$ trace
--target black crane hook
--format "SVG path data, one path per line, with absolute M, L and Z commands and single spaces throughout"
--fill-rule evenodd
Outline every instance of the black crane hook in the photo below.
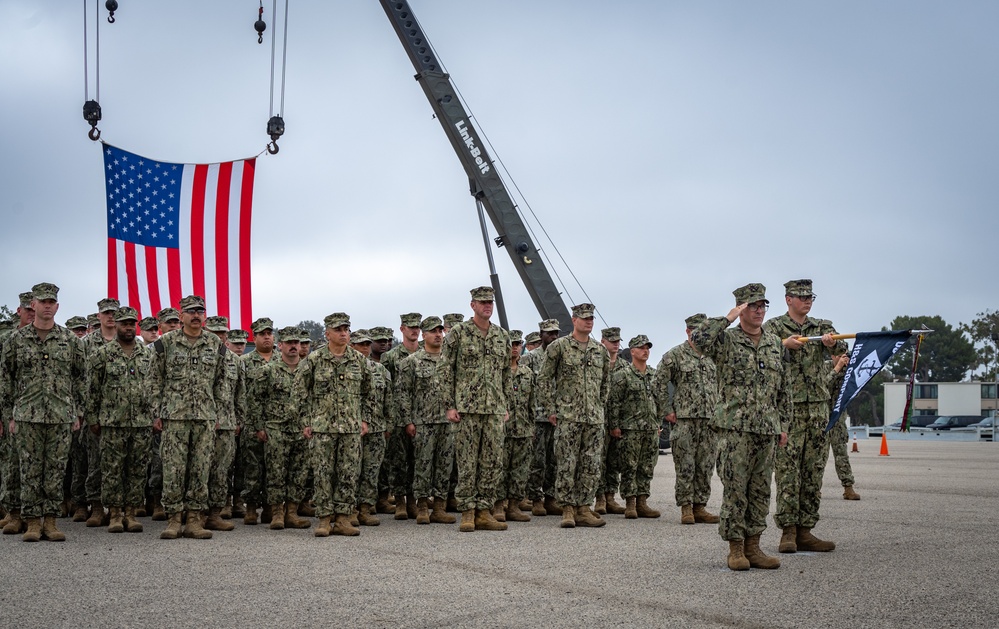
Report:
M 271 142 L 267 144 L 267 149 L 270 154 L 276 154 L 280 151 L 276 141 L 282 136 L 285 130 L 285 124 L 283 120 L 280 116 L 275 115 L 270 118 L 267 124 L 267 132 L 271 138 Z
M 266 29 L 266 24 L 263 18 L 264 9 L 262 5 L 262 0 L 261 1 L 258 13 L 258 20 L 254 24 L 254 28 L 258 34 L 258 44 L 262 44 L 263 40 L 263 34 Z
M 115 0 L 106 0 L 105 4 L 106 8 L 109 12 L 107 20 L 110 23 L 115 23 L 114 13 L 118 8 L 118 2 Z
M 102 116 L 101 108 L 98 102 L 94 100 L 87 100 L 83 107 L 83 117 L 91 126 L 88 136 L 91 140 L 96 141 L 100 140 L 101 133 L 96 124 L 101 120 Z

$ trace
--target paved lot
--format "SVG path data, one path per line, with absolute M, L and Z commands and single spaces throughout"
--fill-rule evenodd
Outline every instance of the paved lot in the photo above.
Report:
M 889 457 L 878 457 L 879 440 L 861 440 L 861 452 L 851 455 L 861 502 L 844 502 L 830 461 L 826 476 L 826 497 L 816 535 L 838 542 L 834 553 L 783 555 L 780 570 L 733 573 L 724 566 L 727 547 L 712 525 L 682 526 L 671 498 L 674 474 L 670 455 L 661 456 L 651 504 L 665 510 L 663 519 L 628 521 L 613 515 L 602 529 L 559 530 L 557 517 L 538 518 L 504 532 L 459 534 L 456 525 L 428 525 L 388 520 L 354 538 L 315 539 L 310 531 L 279 531 L 243 526 L 207 541 L 157 539 L 164 524 L 144 520 L 146 533 L 113 535 L 61 520 L 68 542 L 28 544 L 8 535 L 0 540 L 0 613 L 4 626 L 261 626 L 265 625 L 399 627 L 480 626 L 505 627 L 995 627 L 999 584 L 999 447 L 988 443 L 891 442 Z M 780 532 L 770 527 L 762 538 L 768 552 L 775 552 Z M 721 488 L 716 478 L 710 510 L 719 508 Z

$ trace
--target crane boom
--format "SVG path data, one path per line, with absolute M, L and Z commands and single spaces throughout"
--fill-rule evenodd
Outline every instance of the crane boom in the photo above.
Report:
M 469 117 L 459 99 L 448 74 L 442 72 L 440 65 L 407 0 L 379 0 L 416 70 L 415 78 L 420 84 L 469 178 L 471 194 L 482 203 L 498 235 L 495 241 L 507 251 L 542 319 L 558 319 L 562 330 L 572 330 L 570 314 L 523 221 L 512 198 L 497 171 Z

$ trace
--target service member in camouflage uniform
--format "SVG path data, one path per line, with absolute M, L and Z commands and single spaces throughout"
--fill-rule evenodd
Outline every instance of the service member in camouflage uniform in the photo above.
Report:
M 76 316 L 68 318 L 65 327 L 75 334 L 79 338 L 83 338 L 87 333 L 87 323 L 85 318 L 81 316 Z
M 447 418 L 439 371 L 444 333 L 442 319 L 429 315 L 420 322 L 424 347 L 399 362 L 394 383 L 396 407 L 399 414 L 399 423 L 413 443 L 414 460 L 413 493 L 417 500 L 417 524 L 442 523 L 454 523 L 456 518 L 446 512 L 446 502 L 454 455 L 454 430 Z
M 245 506 L 242 500 L 243 479 L 238 470 L 237 460 L 239 456 L 239 445 L 242 433 L 246 431 L 247 410 L 245 365 L 239 359 L 245 354 L 249 332 L 239 328 L 230 330 L 226 337 L 226 346 L 229 351 L 238 362 L 241 382 L 238 386 L 242 391 L 240 402 L 243 406 L 243 414 L 238 417 L 234 433 L 235 440 L 233 460 L 228 471 L 228 492 L 229 498 L 222 510 L 221 515 L 222 519 L 243 519 L 246 515 Z
M 751 567 L 772 569 L 780 567 L 780 561 L 763 553 L 759 545 L 760 536 L 765 529 L 769 507 L 775 445 L 785 446 L 786 440 L 785 427 L 791 416 L 790 392 L 784 372 L 780 339 L 761 328 L 768 303 L 763 284 L 752 283 L 735 290 L 736 306 L 726 316 L 709 318 L 694 331 L 691 339 L 702 352 L 713 360 L 717 369 L 720 400 L 712 420 L 712 426 L 721 436 L 720 476 L 724 486 L 719 533 L 729 544 L 728 567 L 732 570 L 745 570 Z M 740 322 L 737 328 L 727 329 L 737 318 Z
M 818 523 L 822 480 L 829 453 L 829 448 L 825 430 L 830 414 L 830 394 L 827 356 L 846 353 L 846 342 L 831 338 L 836 332 L 830 321 L 808 317 L 814 298 L 811 280 L 804 279 L 785 282 L 787 313 L 768 320 L 764 328 L 782 340 L 784 365 L 791 390 L 794 414 L 786 431 L 788 435 L 787 447 L 777 451 L 774 470 L 777 492 L 775 523 L 783 530 L 778 550 L 783 553 L 794 553 L 797 549 L 824 552 L 833 550 L 836 544 L 816 538 L 810 531 Z M 821 342 L 800 342 L 797 337 L 821 336 Z
M 599 482 L 605 427 L 605 407 L 609 392 L 610 368 L 608 351 L 590 337 L 595 307 L 586 302 L 572 307 L 573 333 L 569 336 L 563 337 L 548 345 L 545 361 L 538 377 L 538 386 L 541 403 L 550 422 L 556 426 L 554 453 L 557 468 L 555 483 L 556 498 L 563 505 L 561 528 L 571 528 L 577 526 L 594 527 L 603 526 L 606 522 L 590 510 Z
M 503 424 L 508 417 L 507 404 L 512 388 L 509 333 L 490 321 L 494 304 L 494 290 L 484 286 L 471 290 L 472 318 L 455 326 L 445 339 L 441 367 L 442 388 L 448 420 L 456 424 L 455 447 L 458 469 L 458 484 L 454 492 L 458 509 L 463 514 L 459 531 L 486 530 L 506 530 L 507 525 L 493 518 L 492 509 L 498 495 L 503 451 Z
M 0 524 L 3 534 L 21 534 L 24 529 L 24 522 L 21 516 L 21 489 L 18 451 L 15 437 L 8 429 L 9 415 L 4 415 L 0 420 L 0 503 L 7 512 Z M 35 314 L 32 304 L 33 296 L 30 291 L 19 294 L 19 305 L 16 311 L 16 329 L 20 329 L 33 323 Z M 12 328 L 0 333 L 0 349 L 16 330 Z M 81 498 L 84 494 L 82 481 L 85 475 L 85 466 L 81 473 L 80 490 Z M 75 436 L 79 431 L 75 431 L 73 441 L 78 440 Z M 86 518 L 84 507 L 84 519 Z
M 151 519 L 155 521 L 165 521 L 167 516 L 162 504 L 163 482 L 163 472 L 162 459 L 160 455 L 162 439 L 162 433 L 154 428 L 150 451 L 150 460 L 148 478 L 148 485 L 151 514 Z M 181 328 L 180 313 L 176 308 L 168 307 L 160 310 L 156 315 L 160 337 L 169 332 Z
M 528 333 L 525 339 L 524 353 L 529 353 L 542 345 L 540 332 L 535 332 Z
M 648 506 L 647 500 L 651 492 L 651 483 L 658 456 L 658 433 L 660 421 L 652 385 L 655 371 L 647 365 L 652 344 L 646 335 L 639 335 L 629 340 L 632 362 L 619 361 L 625 366 L 612 371 L 609 399 L 607 405 L 607 418 L 608 430 L 618 443 L 618 461 L 621 477 L 621 493 L 627 502 L 624 511 L 625 518 L 660 518 L 660 512 Z
M 92 351 L 88 358 L 90 385 L 89 407 L 86 415 L 91 427 L 96 428 L 100 437 L 101 501 L 110 510 L 108 532 L 142 532 L 143 528 L 137 519 L 136 511 L 145 501 L 145 486 L 152 427 L 153 400 L 149 397 L 149 386 L 152 376 L 153 350 L 136 340 L 137 311 L 129 307 L 121 307 L 114 314 L 117 330 L 117 339 Z
M 362 458 L 357 492 L 358 514 L 359 525 L 376 526 L 380 524 L 375 507 L 378 497 L 378 480 L 385 452 L 387 430 L 396 423 L 392 376 L 384 366 L 378 361 L 391 344 L 392 332 L 388 327 L 378 326 L 370 329 L 367 334 L 371 341 L 371 352 L 368 358 L 368 365 L 372 375 L 372 411 L 369 422 L 369 432 L 362 437 Z
M 186 296 L 180 302 L 182 328 L 165 334 L 153 344 L 155 355 L 153 374 L 153 389 L 156 393 L 154 428 L 162 431 L 161 456 L 163 463 L 163 505 L 168 516 L 168 526 L 161 534 L 161 539 L 177 539 L 182 533 L 182 512 L 186 512 L 186 525 L 183 529 L 183 536 L 198 539 L 211 539 L 212 532 L 203 528 L 202 511 L 208 508 L 208 484 L 218 407 L 222 407 L 226 386 L 226 348 L 217 336 L 204 330 L 205 302 L 201 296 Z
M 258 521 L 257 507 L 264 505 L 259 518 L 262 523 L 269 524 L 273 515 L 271 506 L 267 503 L 265 494 L 266 482 L 266 475 L 264 443 L 260 434 L 253 430 L 246 430 L 241 433 L 237 457 L 236 472 L 242 479 L 242 500 L 245 504 L 244 524 L 256 525 Z M 270 318 L 262 317 L 255 320 L 250 326 L 253 333 L 255 351 L 242 357 L 245 369 L 246 385 L 248 400 L 248 413 L 252 415 L 256 412 L 252 407 L 260 398 L 258 394 L 263 376 L 263 371 L 274 355 L 274 324 Z
M 444 315 L 443 319 L 444 335 L 448 334 L 455 325 L 464 321 L 464 315 L 460 313 L 450 313 Z
M 158 327 L 159 329 L 159 321 L 154 317 L 145 317 L 139 321 L 138 325 L 140 332 L 140 337 L 145 344 L 151 344 L 157 340 L 159 336 Z
M 834 464 L 837 476 L 844 488 L 843 496 L 845 500 L 860 500 L 860 496 L 854 489 L 855 481 L 847 450 L 847 444 L 849 440 L 849 433 L 843 417 L 841 417 L 829 432 L 827 437 L 834 460 Z M 837 396 L 842 383 L 845 368 L 849 361 L 849 353 L 833 356 L 830 366 L 830 392 L 833 397 Z
M 528 495 L 532 502 L 532 516 L 562 515 L 562 510 L 555 498 L 555 484 L 556 462 L 554 447 L 556 425 L 548 420 L 548 415 L 541 407 L 539 398 L 535 422 L 534 451 L 531 470 L 528 481 Z M 532 370 L 536 375 L 540 373 L 545 360 L 547 347 L 559 337 L 560 325 L 557 319 L 548 319 L 539 323 L 539 333 L 540 347 L 522 357 L 520 362 L 521 366 Z
M 508 405 L 510 416 L 505 425 L 504 443 L 503 470 L 499 496 L 505 498 L 497 502 L 495 513 L 496 520 L 518 522 L 530 521 L 530 516 L 521 511 L 520 505 L 527 495 L 527 484 L 533 457 L 533 442 L 538 408 L 535 383 L 536 376 L 530 367 L 523 367 L 519 364 L 523 342 L 522 331 L 510 330 L 511 345 L 510 358 L 512 377 L 512 390 Z
M 21 483 L 20 492 L 21 516 L 27 524 L 24 541 L 64 541 L 66 536 L 56 528 L 55 518 L 63 498 L 63 480 L 69 455 L 72 430 L 78 427 L 82 413 L 86 407 L 87 379 L 84 350 L 81 341 L 71 332 L 53 321 L 58 308 L 58 287 L 49 283 L 39 283 L 32 288 L 32 309 L 36 312 L 33 323 L 16 331 L 4 342 L 0 358 L 0 414 L 16 441 Z
M 710 421 L 718 401 L 717 372 L 714 362 L 697 348 L 691 340 L 692 332 L 708 318 L 700 313 L 685 319 L 687 341 L 671 349 L 662 357 L 653 380 L 653 387 L 661 417 L 672 425 L 670 440 L 675 470 L 675 500 L 681 511 L 681 524 L 718 523 L 720 517 L 707 511 L 706 507 L 711 491 L 711 478 L 714 471 L 718 448 L 717 437 Z
M 244 365 L 232 350 L 235 345 L 229 343 L 228 318 L 221 316 L 213 316 L 206 319 L 205 328 L 216 335 L 225 345 L 228 351 L 224 354 L 224 385 L 218 405 L 214 431 L 211 466 L 209 472 L 208 502 L 209 510 L 203 527 L 212 531 L 232 531 L 236 526 L 223 517 L 223 511 L 229 504 L 231 493 L 231 474 L 237 446 L 237 431 L 244 424 L 247 413 Z
M 359 536 L 360 530 L 351 524 L 350 518 L 356 503 L 355 496 L 361 461 L 361 439 L 367 432 L 373 398 L 373 379 L 364 356 L 348 346 L 350 335 L 350 319 L 346 313 L 332 313 L 325 318 L 327 345 L 313 351 L 296 369 L 293 397 L 298 407 L 296 415 L 302 423 L 304 436 L 312 441 L 315 484 L 314 500 L 319 521 L 314 533 L 318 538 L 331 535 Z M 331 530 L 330 522 L 335 516 L 335 522 Z
M 601 469 L 594 508 L 597 514 L 624 514 L 625 508 L 616 502 L 614 497 L 620 486 L 619 455 L 620 437 L 613 436 L 610 430 L 606 430 L 604 437 L 604 447 L 601 459 Z M 629 363 L 625 360 L 619 360 L 619 352 L 621 340 L 620 327 L 609 327 L 601 330 L 601 344 L 608 350 L 611 376 L 617 371 L 628 369 Z
M 394 518 L 398 520 L 415 519 L 417 515 L 416 500 L 412 493 L 414 462 L 412 439 L 405 434 L 404 426 L 390 426 L 391 433 L 387 440 L 380 484 L 386 491 L 386 496 L 390 493 L 395 496 L 395 508 L 388 508 L 388 501 L 379 500 L 379 512 L 395 514 Z M 395 381 L 397 373 L 397 363 L 419 349 L 420 323 L 423 315 L 413 312 L 400 316 L 401 322 L 400 329 L 402 342 L 383 354 L 381 361 Z

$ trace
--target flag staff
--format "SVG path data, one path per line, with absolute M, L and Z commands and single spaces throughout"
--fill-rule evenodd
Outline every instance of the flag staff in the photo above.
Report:
M 851 339 L 856 338 L 857 334 L 855 333 L 848 334 L 834 334 L 830 336 L 834 340 Z M 818 341 L 822 339 L 822 336 L 811 336 L 807 337 L 803 336 L 796 336 L 795 339 L 803 343 L 811 341 Z M 908 331 L 910 335 L 922 334 L 926 334 L 934 332 L 934 330 L 928 329 L 913 329 Z

